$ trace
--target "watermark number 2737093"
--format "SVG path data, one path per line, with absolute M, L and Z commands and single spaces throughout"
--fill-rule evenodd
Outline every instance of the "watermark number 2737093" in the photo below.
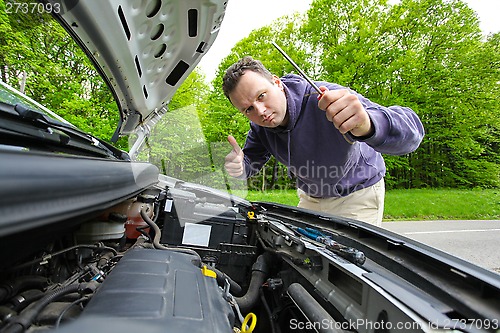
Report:
M 5 12 L 8 14 L 45 14 L 60 13 L 61 9 L 61 5 L 58 3 L 41 3 L 34 1 L 32 2 L 24 1 L 7 0 L 5 3 Z

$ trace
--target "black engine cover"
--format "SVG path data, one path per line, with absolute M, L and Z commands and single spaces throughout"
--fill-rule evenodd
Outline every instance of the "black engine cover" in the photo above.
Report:
M 103 283 L 85 309 L 83 313 L 76 321 L 60 328 L 60 332 L 88 332 L 92 331 L 125 333 L 130 332 L 233 332 L 234 314 L 229 304 L 223 299 L 221 290 L 214 279 L 203 275 L 200 268 L 190 262 L 196 258 L 190 255 L 166 250 L 134 249 L 127 252 Z

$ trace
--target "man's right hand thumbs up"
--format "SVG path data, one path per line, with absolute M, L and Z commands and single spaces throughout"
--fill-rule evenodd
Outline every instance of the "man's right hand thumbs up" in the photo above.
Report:
M 229 135 L 228 140 L 231 145 L 233 149 L 225 158 L 225 162 L 224 166 L 229 175 L 233 177 L 237 177 L 241 176 L 244 172 L 244 166 L 243 164 L 244 154 L 242 150 L 233 136 Z

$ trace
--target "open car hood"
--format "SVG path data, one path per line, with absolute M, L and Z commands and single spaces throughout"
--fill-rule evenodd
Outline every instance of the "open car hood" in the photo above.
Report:
M 79 44 L 86 53 L 111 89 L 119 107 L 121 120 L 113 137 L 114 142 L 120 136 L 139 132 L 147 132 L 153 123 L 166 112 L 166 107 L 178 87 L 194 68 L 213 43 L 218 33 L 226 8 L 227 0 L 186 0 L 182 1 L 164 0 L 138 1 L 112 0 L 54 0 L 60 4 L 60 10 L 54 15 Z

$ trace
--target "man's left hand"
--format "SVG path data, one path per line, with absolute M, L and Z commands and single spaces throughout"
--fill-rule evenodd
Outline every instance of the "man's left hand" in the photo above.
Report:
M 343 134 L 349 132 L 353 135 L 359 137 L 369 136 L 373 134 L 373 127 L 369 116 L 356 95 L 345 89 L 339 90 L 330 90 L 326 87 L 322 86 L 320 88 L 323 92 L 319 99 L 318 105 L 320 109 L 325 111 L 327 119 L 332 122 L 337 129 Z

